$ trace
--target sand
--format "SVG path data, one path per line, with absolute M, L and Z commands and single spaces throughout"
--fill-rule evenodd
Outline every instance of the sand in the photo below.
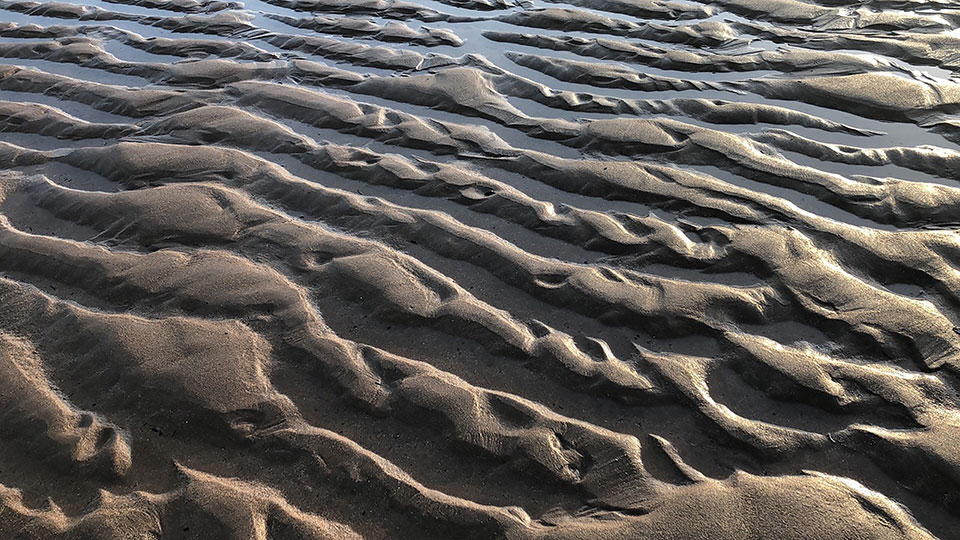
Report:
M 960 11 L 948 1 L 674 0 L 89 0 L 70 2 L 0 0 L 0 539 L 170 539 L 960 539 Z

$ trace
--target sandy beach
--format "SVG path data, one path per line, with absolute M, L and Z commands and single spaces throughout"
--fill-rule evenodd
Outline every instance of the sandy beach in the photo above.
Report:
M 84 0 L 73 2 L 0 0 L 0 539 L 675 539 L 960 539 L 960 7 L 948 0 Z

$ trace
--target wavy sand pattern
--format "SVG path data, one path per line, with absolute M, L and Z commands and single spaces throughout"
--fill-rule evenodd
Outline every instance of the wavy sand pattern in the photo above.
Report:
M 0 115 L 0 538 L 731 539 L 960 538 L 960 8 L 941 0 L 243 0 L 0 0 Z

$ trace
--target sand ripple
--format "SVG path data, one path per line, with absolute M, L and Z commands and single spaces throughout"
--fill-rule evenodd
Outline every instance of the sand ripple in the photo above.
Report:
M 960 525 L 960 235 L 960 10 L 942 1 L 660 0 L 360 0 L 89 0 L 84 2 L 0 1 L 0 143 L 0 535 L 4 538 L 757 538 L 956 538 Z

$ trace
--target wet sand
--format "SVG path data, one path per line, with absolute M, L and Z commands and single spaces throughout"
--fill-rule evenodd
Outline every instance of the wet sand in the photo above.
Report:
M 74 3 L 0 0 L 0 224 L 0 538 L 741 539 L 960 539 L 960 9 L 939 0 L 717 0 L 708 3 L 660 0 L 252 0 L 88 0 Z

